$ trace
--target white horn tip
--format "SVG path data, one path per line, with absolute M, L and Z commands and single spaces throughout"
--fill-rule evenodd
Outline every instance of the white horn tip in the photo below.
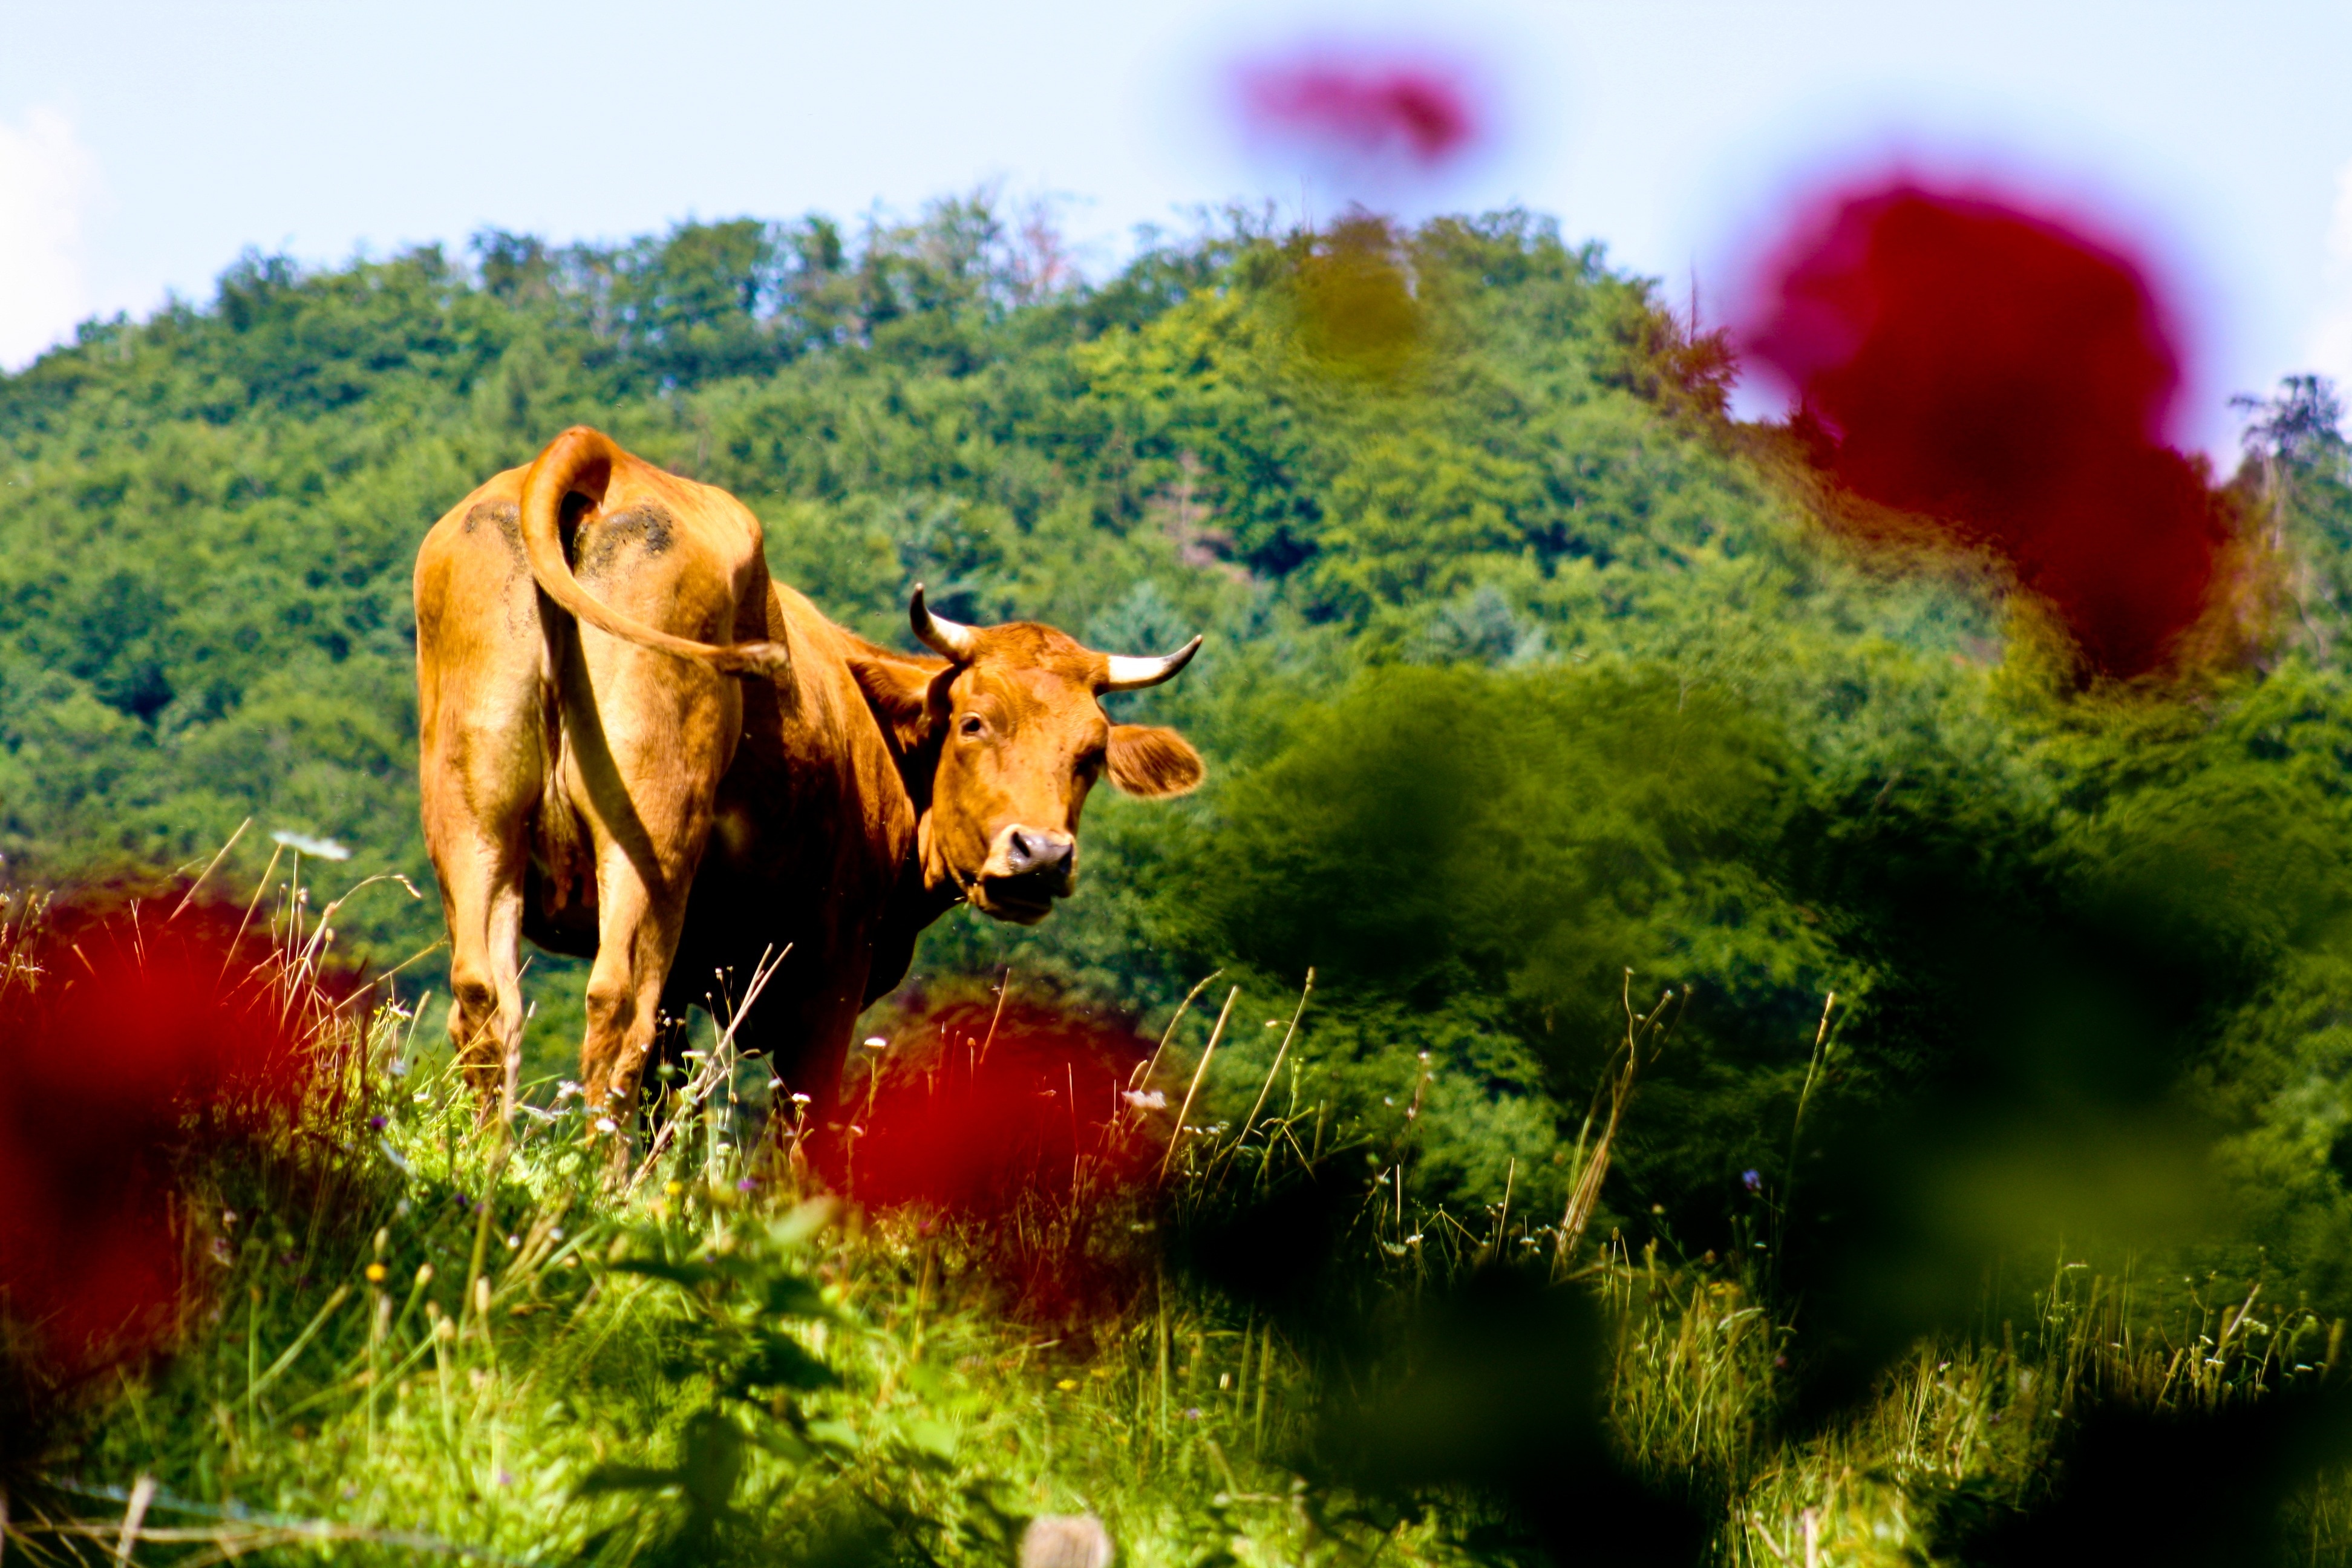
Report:
M 1106 656 L 1108 668 L 1101 689 L 1107 692 L 1133 690 L 1152 687 L 1172 679 L 1185 668 L 1202 644 L 1203 638 L 1198 634 L 1175 653 L 1155 658 L 1117 655 Z

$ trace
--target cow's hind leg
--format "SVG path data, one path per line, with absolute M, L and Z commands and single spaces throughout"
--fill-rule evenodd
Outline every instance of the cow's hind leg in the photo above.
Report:
M 600 846 L 598 884 L 599 942 L 585 996 L 587 1016 L 582 1059 L 583 1084 L 600 1132 L 620 1132 L 634 1127 L 646 1064 L 667 1024 L 662 1003 L 681 927 L 684 898 L 666 886 L 650 887 L 637 867 L 616 844 Z M 671 873 L 690 875 L 690 868 L 675 868 Z
M 741 730 L 741 699 L 733 680 L 669 654 L 625 645 L 592 629 L 580 632 L 577 655 L 561 665 L 566 786 L 593 836 L 599 942 L 587 989 L 581 1074 L 591 1116 L 608 1137 L 635 1128 L 646 1062 L 664 1026 L 661 1005 L 712 819 L 715 797 Z M 606 581 L 616 596 L 643 586 L 616 567 Z M 624 1138 L 614 1138 L 615 1156 L 627 1146 Z
M 519 945 L 530 827 L 547 781 L 545 671 L 532 585 L 512 531 L 513 508 L 488 492 L 437 524 L 420 555 L 416 581 L 421 807 L 425 838 L 440 885 L 450 941 L 451 1045 L 486 1116 L 499 1107 L 520 1051 L 523 1021 Z
M 523 1020 L 519 948 L 528 861 L 528 830 L 543 772 L 537 754 L 526 679 L 514 679 L 436 692 L 422 733 L 425 833 L 441 889 L 451 945 L 449 1035 L 452 1047 L 486 1117 L 501 1106 L 520 1056 Z
M 732 688 L 707 676 L 698 682 L 681 681 L 664 654 L 640 658 L 637 682 L 610 673 L 602 684 L 635 699 L 599 710 L 579 700 L 567 701 L 568 774 L 593 837 L 598 928 L 597 949 L 586 991 L 581 1076 L 591 1116 L 601 1132 L 625 1135 L 635 1128 L 646 1062 L 666 1026 L 662 1003 L 683 930 L 688 899 L 710 829 L 716 787 L 729 756 L 731 727 L 740 723 Z
M 493 824 L 468 824 L 456 836 L 459 843 L 434 845 L 452 945 L 450 981 L 452 1001 L 448 1028 L 452 1049 L 485 1117 L 510 1102 L 520 1056 L 524 1016 L 520 979 L 520 942 L 525 858 L 519 833 L 500 835 Z

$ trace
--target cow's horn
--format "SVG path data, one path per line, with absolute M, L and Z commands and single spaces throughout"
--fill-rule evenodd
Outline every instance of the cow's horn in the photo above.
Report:
M 976 634 L 972 627 L 934 615 L 927 608 L 924 585 L 918 584 L 913 590 L 909 608 L 910 625 L 915 635 L 919 640 L 953 663 L 963 664 L 970 663 L 976 655 Z
M 1171 679 L 1184 668 L 1202 645 L 1202 638 L 1198 635 L 1173 654 L 1154 658 L 1107 655 L 1108 672 L 1098 688 L 1103 692 L 1127 691 L 1152 687 Z

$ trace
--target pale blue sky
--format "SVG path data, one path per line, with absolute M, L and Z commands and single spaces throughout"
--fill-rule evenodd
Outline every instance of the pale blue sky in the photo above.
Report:
M 1099 268 L 1123 256 L 1134 224 L 1182 225 L 1185 207 L 1242 196 L 1301 205 L 1298 171 L 1242 157 L 1217 87 L 1224 62 L 1307 37 L 1423 40 L 1484 63 L 1505 128 L 1493 152 L 1445 187 L 1401 196 L 1414 210 L 1525 202 L 1684 296 L 1694 263 L 1710 309 L 1794 189 L 1826 167 L 1881 163 L 1895 150 L 1936 169 L 2000 173 L 2056 198 L 2086 200 L 2155 251 L 2200 325 L 2192 437 L 2218 447 L 2230 438 L 2224 398 L 2303 367 L 2352 372 L 2352 0 L 1460 0 L 1442 5 L 972 4 L 518 4 L 0 0 L 0 363 L 19 364 L 90 311 L 148 310 L 171 289 L 194 298 L 247 245 L 326 261 L 497 226 L 562 237 L 622 237 L 688 216 L 856 215 L 997 180 L 1012 196 L 1059 196 L 1065 226 Z

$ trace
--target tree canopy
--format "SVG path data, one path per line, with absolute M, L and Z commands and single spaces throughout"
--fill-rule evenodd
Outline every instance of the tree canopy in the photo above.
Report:
M 1664 310 L 1653 289 L 1526 212 L 1282 235 L 1241 219 L 1159 240 L 1099 283 L 1071 278 L 1049 243 L 976 198 L 940 202 L 909 223 L 718 221 L 605 247 L 488 231 L 459 259 L 434 247 L 327 268 L 249 254 L 205 303 L 96 323 L 0 387 L 0 850 L 19 884 L 201 862 L 243 822 L 331 838 L 429 889 L 416 822 L 411 562 L 426 526 L 474 486 L 576 421 L 742 498 L 763 521 L 772 570 L 864 635 L 902 644 L 908 586 L 959 619 L 1042 619 L 1124 653 L 1211 639 L 1182 681 L 1116 705 L 1184 728 L 1211 759 L 1212 785 L 1181 807 L 1097 805 L 1076 903 L 1033 933 L 953 916 L 925 939 L 925 980 L 1003 965 L 1078 1004 L 1160 1015 L 1200 973 L 1224 963 L 1265 1003 L 1318 970 L 1315 1050 L 1366 1124 L 1416 1110 L 1425 1179 L 1468 1196 L 1517 1184 L 1541 1202 L 1631 997 L 1690 990 L 1611 1190 L 1625 1219 L 1720 1237 L 1753 1170 L 1785 1163 L 1827 992 L 1839 993 L 1829 1097 L 1857 1108 L 1933 1091 L 1956 1103 L 2139 1102 L 2188 1072 L 2280 1246 L 2316 1259 L 2352 1220 L 2352 1094 L 2345 1091 L 2352 700 L 2342 628 L 2352 605 L 2352 492 L 2332 389 L 2302 380 L 2254 406 L 2237 488 L 2270 616 L 2249 658 L 2137 687 L 2083 686 L 2043 620 L 1981 561 L 1840 537 L 1791 433 L 1727 419 L 1726 345 Z M 389 964 L 438 934 L 432 900 L 353 904 L 343 940 Z M 570 1049 L 563 968 L 542 966 L 535 1049 Z M 1237 1081 L 1269 1066 L 1272 1035 L 1236 1041 Z M 1983 994 L 1993 970 L 2019 981 L 2002 1006 Z M 2121 976 L 2165 976 L 2124 1005 Z

